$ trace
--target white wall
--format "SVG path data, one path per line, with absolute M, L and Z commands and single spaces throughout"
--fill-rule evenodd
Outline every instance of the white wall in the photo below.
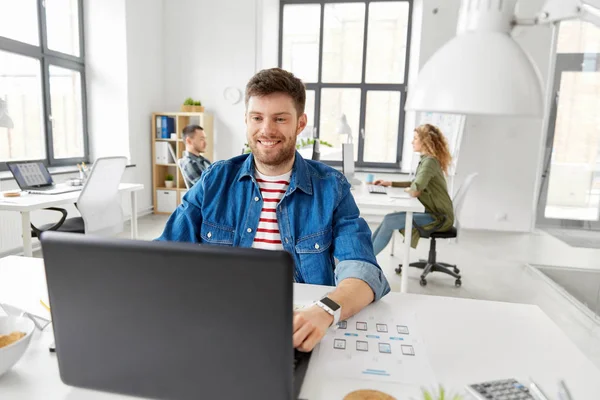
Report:
M 138 193 L 138 210 L 142 213 L 148 212 L 152 206 L 151 177 L 150 118 L 151 112 L 164 110 L 164 39 L 163 0 L 109 0 L 103 1 L 85 0 L 84 7 L 88 108 L 88 126 L 90 137 L 90 151 L 92 159 L 110 155 L 126 155 L 135 167 L 126 169 L 123 181 L 144 184 L 145 189 Z M 129 214 L 129 197 L 123 196 L 124 213 Z
M 215 131 L 215 159 L 224 159 L 240 154 L 245 141 L 244 102 L 233 105 L 228 103 L 223 96 L 223 92 L 226 87 L 234 87 L 244 92 L 246 83 L 255 72 L 257 65 L 257 0 L 170 0 L 165 3 L 164 23 L 165 35 L 165 90 L 166 108 L 176 111 L 187 96 L 200 99 L 208 112 L 214 113 Z
M 468 116 L 464 133 L 455 183 L 456 189 L 470 172 L 480 172 L 466 200 L 461 223 L 464 228 L 510 231 L 529 231 L 533 225 L 535 214 L 532 205 L 537 196 L 537 177 L 540 172 L 540 150 L 545 133 L 540 119 L 498 118 Z M 459 1 L 431 0 L 423 0 L 423 28 L 419 62 L 421 67 L 437 49 L 454 36 L 458 19 Z M 517 40 L 530 55 L 540 70 L 544 83 L 548 72 L 551 41 L 551 29 L 547 27 L 519 28 L 513 33 Z M 541 7 L 544 0 L 531 0 L 527 2 L 521 2 L 518 12 L 520 17 L 532 17 Z M 411 137 L 407 134 L 405 140 L 405 149 L 410 148 Z M 434 15 L 434 9 L 439 10 Z
M 123 181 L 144 184 L 144 190 L 138 193 L 138 210 L 143 213 L 148 212 L 152 207 L 152 175 L 151 152 L 151 113 L 165 110 L 164 90 L 166 82 L 164 68 L 168 62 L 164 57 L 165 42 L 164 29 L 164 5 L 163 0 L 126 0 L 125 16 L 126 24 L 127 52 L 127 79 L 128 129 L 130 160 L 136 167 L 127 169 L 124 175 Z M 123 203 L 125 212 L 129 213 L 128 200 L 124 199 Z
M 92 159 L 104 156 L 117 155 L 129 156 L 127 84 L 127 52 L 126 39 L 125 0 L 108 0 L 100 2 L 92 0 L 86 0 L 83 5 L 84 17 L 84 32 L 86 67 L 86 77 L 88 116 L 88 127 L 90 142 L 90 155 Z

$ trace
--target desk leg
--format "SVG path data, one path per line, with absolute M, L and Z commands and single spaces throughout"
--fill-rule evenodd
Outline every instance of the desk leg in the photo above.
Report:
M 21 213 L 22 229 L 23 251 L 24 256 L 28 257 L 32 257 L 32 241 L 30 221 L 30 212 L 26 211 L 22 211 Z
M 405 232 L 405 236 L 404 251 L 402 268 L 401 281 L 401 293 L 408 293 L 408 281 L 410 258 L 411 241 L 412 235 L 412 230 L 413 212 L 406 212 Z
M 137 192 L 135 191 L 131 191 L 131 238 L 133 239 L 137 239 L 138 237 L 138 222 L 137 217 L 138 219 L 137 212 Z

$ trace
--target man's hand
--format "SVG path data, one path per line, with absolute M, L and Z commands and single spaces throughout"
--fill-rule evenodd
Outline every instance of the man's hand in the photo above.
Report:
M 333 322 L 333 317 L 321 308 L 315 305 L 303 310 L 294 313 L 293 326 L 294 333 L 293 336 L 293 343 L 294 347 L 303 352 L 310 352 L 316 345 L 322 339 Z

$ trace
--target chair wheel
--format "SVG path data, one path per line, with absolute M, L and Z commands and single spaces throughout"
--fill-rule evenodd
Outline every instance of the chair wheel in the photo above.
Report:
M 460 274 L 460 270 L 458 268 L 454 267 L 454 272 L 458 274 L 459 272 Z
M 421 278 L 420 283 L 421 286 L 426 286 L 427 284 L 427 282 L 425 278 Z
M 455 284 L 456 287 L 461 287 L 462 283 L 461 279 L 456 279 Z
M 396 274 L 401 274 L 402 272 L 402 268 L 400 265 L 399 267 L 395 269 Z

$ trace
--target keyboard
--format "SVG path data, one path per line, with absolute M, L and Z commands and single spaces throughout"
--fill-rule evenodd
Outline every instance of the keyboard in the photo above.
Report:
M 506 380 L 490 381 L 469 385 L 468 384 L 467 389 L 476 399 L 487 400 L 534 400 L 535 398 L 530 394 L 529 389 L 515 379 L 504 379 Z
M 72 186 L 64 184 L 59 184 L 47 188 L 29 189 L 25 190 L 30 194 L 44 194 L 49 195 L 60 194 L 78 191 L 82 191 L 82 186 Z
M 368 189 L 369 193 L 378 194 L 387 194 L 387 190 L 386 187 L 378 185 L 368 185 Z
M 293 367 L 294 371 L 293 375 L 294 399 L 299 399 L 300 390 L 306 374 L 310 358 L 312 353 L 301 352 L 295 349 L 294 350 L 294 362 Z

